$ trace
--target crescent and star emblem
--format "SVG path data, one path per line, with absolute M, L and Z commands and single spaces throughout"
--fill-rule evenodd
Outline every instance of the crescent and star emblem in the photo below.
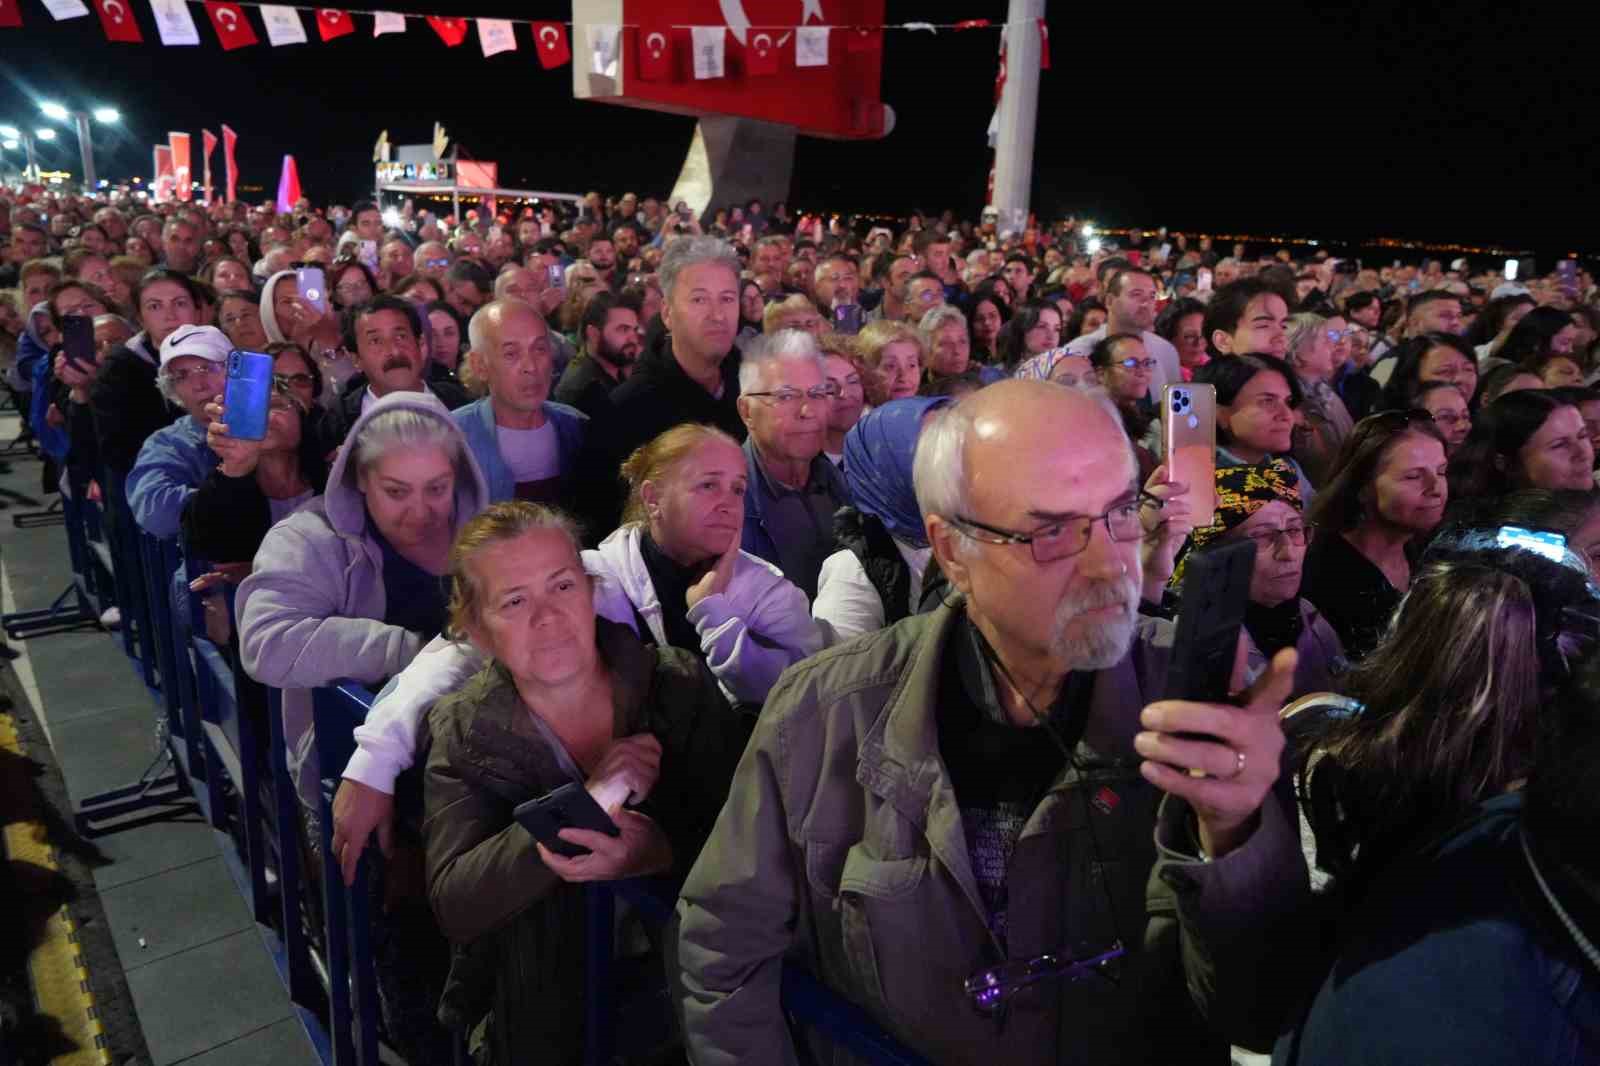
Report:
M 729 30 L 741 45 L 748 45 L 747 35 L 751 25 L 750 20 L 744 9 L 744 0 L 719 0 L 719 7 Z M 814 17 L 819 21 L 825 22 L 826 18 L 821 6 L 821 0 L 802 0 L 803 8 L 800 22 L 804 24 Z

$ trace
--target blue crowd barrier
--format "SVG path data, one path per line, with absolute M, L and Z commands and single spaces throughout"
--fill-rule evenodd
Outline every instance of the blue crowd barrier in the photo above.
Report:
M 323 774 L 315 818 L 318 840 L 305 838 L 302 801 L 289 770 L 280 691 L 262 687 L 238 671 L 234 657 L 207 638 L 194 600 L 179 583 L 197 576 L 178 539 L 150 537 L 133 523 L 120 477 L 105 475 L 103 508 L 77 493 L 63 508 L 74 578 L 69 605 L 83 615 L 116 604 L 123 612 L 122 644 L 133 668 L 152 693 L 162 725 L 164 771 L 83 802 L 76 814 L 85 835 L 110 831 L 145 809 L 186 801 L 198 807 L 217 833 L 227 863 L 317 1057 L 326 1066 L 376 1066 L 380 1061 L 378 986 L 372 947 L 371 881 L 382 858 L 376 847 L 366 847 L 349 888 L 332 853 L 332 804 L 341 771 L 355 748 L 353 733 L 372 705 L 373 693 L 355 682 L 336 682 L 311 692 L 316 752 Z M 666 926 L 673 908 L 672 889 L 657 880 L 648 879 L 588 886 L 585 903 L 585 938 L 589 977 L 585 995 L 585 1062 L 596 1066 L 670 1031 L 670 1018 L 649 1018 L 616 995 L 613 920 L 619 898 L 656 928 Z M 811 1028 L 868 1064 L 925 1066 L 924 1060 L 898 1043 L 861 1011 L 794 964 L 785 964 L 781 1003 L 792 1024 Z M 50 631 L 22 625 L 26 636 Z

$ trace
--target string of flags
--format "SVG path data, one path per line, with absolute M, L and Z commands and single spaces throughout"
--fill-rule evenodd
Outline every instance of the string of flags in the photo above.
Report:
M 885 31 L 920 32 L 1003 30 L 1011 24 L 1003 20 L 972 19 L 949 22 L 920 21 L 867 26 L 810 24 L 810 18 L 820 18 L 820 8 L 807 0 L 799 25 L 705 26 L 668 23 L 652 26 L 629 24 L 589 25 L 587 29 L 590 69 L 597 74 L 615 77 L 625 32 L 637 41 L 638 76 L 644 80 L 670 80 L 676 67 L 675 51 L 686 45 L 691 53 L 687 66 L 697 80 L 727 77 L 727 37 L 732 34 L 742 42 L 744 73 L 753 76 L 778 74 L 781 55 L 791 55 L 795 67 L 826 67 L 831 60 L 830 42 L 842 42 L 846 54 L 880 51 Z M 571 62 L 570 21 L 462 17 L 260 3 L 249 0 L 146 0 L 161 44 L 168 46 L 197 46 L 203 42 L 190 5 L 200 5 L 222 48 L 227 51 L 259 45 L 260 37 L 245 10 L 254 10 L 271 47 L 309 43 L 302 13 L 310 15 L 323 44 L 357 33 L 356 16 L 370 19 L 374 37 L 408 32 L 410 20 L 422 19 L 448 48 L 462 46 L 475 26 L 480 49 L 485 57 L 519 50 L 517 25 L 528 26 L 541 67 L 554 70 Z M 109 42 L 143 43 L 145 36 L 129 0 L 38 0 L 57 22 L 89 16 L 91 3 Z M 0 0 L 0 28 L 22 27 L 21 0 Z M 1036 19 L 1041 39 L 1041 69 L 1049 69 L 1048 31 L 1044 18 Z

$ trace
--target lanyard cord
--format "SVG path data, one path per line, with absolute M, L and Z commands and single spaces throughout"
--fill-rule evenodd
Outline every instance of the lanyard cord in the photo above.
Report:
M 1577 945 L 1580 951 L 1596 970 L 1600 972 L 1600 950 L 1584 934 L 1559 901 L 1546 881 L 1535 860 L 1528 842 L 1525 825 L 1519 827 L 1519 840 L 1523 854 L 1543 895 Z

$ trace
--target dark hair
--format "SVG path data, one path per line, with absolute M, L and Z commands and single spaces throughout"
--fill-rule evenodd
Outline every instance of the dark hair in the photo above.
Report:
M 147 271 L 133 287 L 131 298 L 133 314 L 137 317 L 142 303 L 142 293 L 151 286 L 160 282 L 171 282 L 181 286 L 197 306 L 212 302 L 203 290 L 200 282 L 189 275 L 163 267 L 156 267 Z
M 1372 483 L 1384 457 L 1392 445 L 1410 433 L 1425 436 L 1445 445 L 1442 434 L 1426 411 L 1387 411 L 1368 416 L 1356 423 L 1330 470 L 1327 483 L 1320 488 L 1308 512 L 1307 520 L 1322 533 L 1334 535 L 1358 527 L 1364 515 L 1363 494 Z
M 394 285 L 389 294 L 396 297 L 402 296 L 418 286 L 424 284 L 431 286 L 441 299 L 445 292 L 439 281 L 427 275 L 415 272 L 406 276 Z
M 1141 275 L 1149 278 L 1154 282 L 1155 274 L 1146 268 L 1138 266 L 1130 266 L 1111 275 L 1104 288 L 1109 298 L 1120 294 L 1125 278 L 1130 275 Z
M 1419 308 L 1431 303 L 1449 300 L 1456 302 L 1459 306 L 1463 298 L 1457 294 L 1445 289 L 1424 290 L 1411 296 L 1406 300 L 1405 313 L 1407 319 Z
M 1519 452 L 1556 410 L 1577 405 L 1552 395 L 1549 391 L 1529 389 L 1501 395 L 1476 414 L 1471 432 L 1452 458 L 1449 467 L 1450 492 L 1453 499 L 1496 497 L 1506 494 L 1518 487 L 1515 477 Z
M 483 265 L 471 259 L 457 259 L 450 267 L 446 275 L 446 282 L 451 283 L 467 282 L 481 293 L 491 293 L 494 286 L 494 275 Z
M 1108 310 L 1104 302 L 1097 297 L 1091 296 L 1078 303 L 1063 330 L 1063 342 L 1068 343 L 1082 335 L 1083 327 L 1089 313 L 1093 311 L 1098 311 L 1108 315 Z
M 1203 327 L 1209 353 L 1214 357 L 1224 354 L 1215 346 L 1213 335 L 1218 332 L 1234 334 L 1252 302 L 1263 295 L 1274 295 L 1283 300 L 1283 295 L 1279 288 L 1257 277 L 1244 277 L 1217 289 L 1208 305 Z M 1285 299 L 1286 309 L 1289 302 Z
M 1021 305 L 1003 326 L 996 340 L 996 355 L 1009 373 L 1024 359 L 1028 357 L 1025 345 L 1026 334 L 1037 326 L 1043 313 L 1048 312 L 1060 316 L 1059 308 L 1053 304 L 1037 302 L 1028 302 Z
M 1432 332 L 1406 339 L 1395 348 L 1394 364 L 1389 381 L 1384 386 L 1377 405 L 1377 410 L 1408 410 L 1416 406 L 1415 401 L 1419 394 L 1420 376 L 1423 362 L 1427 354 L 1439 346 L 1451 348 L 1477 367 L 1476 355 L 1471 346 L 1458 336 L 1439 332 Z
M 362 273 L 373 295 L 377 295 L 381 290 L 373 273 L 365 264 L 352 257 L 338 258 L 328 266 L 326 283 L 330 299 L 335 307 L 342 309 L 344 305 L 340 299 L 337 291 L 339 280 L 349 269 L 357 269 Z
M 394 295 L 382 294 L 376 296 L 370 301 L 349 311 L 346 333 L 348 342 L 353 342 L 360 321 L 367 316 L 386 311 L 398 312 L 404 316 L 412 332 L 414 338 L 420 340 L 423 333 L 423 324 L 422 317 L 416 306 L 409 301 Z
M 356 203 L 352 206 L 346 228 L 353 229 L 357 219 L 362 214 L 369 211 L 376 211 L 382 214 L 381 209 L 377 203 L 369 200 L 364 200 Z
M 950 243 L 950 237 L 935 230 L 925 228 L 917 232 L 913 239 L 913 251 L 920 256 L 925 256 L 928 248 L 937 243 Z
M 1127 269 L 1133 265 L 1130 259 L 1122 256 L 1109 256 L 1101 261 L 1095 268 L 1096 283 L 1103 287 L 1107 284 L 1108 275 Z
M 638 314 L 641 310 L 641 304 L 638 299 L 626 294 L 621 295 L 603 290 L 594 294 L 585 309 L 579 325 L 579 342 L 586 342 L 586 330 L 591 326 L 603 332 L 610 312 L 617 308 L 629 309 Z
M 1139 334 L 1129 333 L 1115 333 L 1108 335 L 1097 342 L 1091 350 L 1089 356 L 1092 366 L 1103 369 L 1111 366 L 1115 358 L 1115 350 L 1117 345 L 1130 340 L 1142 342 L 1142 338 Z
M 1349 294 L 1341 303 L 1346 314 L 1353 314 L 1373 304 L 1377 304 L 1381 307 L 1381 298 L 1377 292 L 1370 290 L 1363 290 Z
M 1170 302 L 1157 317 L 1154 328 L 1155 332 L 1165 340 L 1175 343 L 1179 325 L 1184 318 L 1196 314 L 1205 315 L 1206 305 L 1191 297 L 1183 297 Z
M 1570 313 L 1551 307 L 1535 307 L 1518 322 L 1496 355 L 1510 362 L 1525 364 L 1549 352 L 1552 339 L 1562 330 L 1573 324 Z
M 1533 530 L 1553 531 L 1570 537 L 1600 510 L 1600 493 L 1576 490 L 1518 489 L 1501 496 L 1464 499 L 1453 505 L 1450 526 L 1439 531 L 1441 535 L 1454 528 L 1467 527 L 1496 528 L 1507 525 Z
M 87 293 L 105 308 L 107 313 L 119 313 L 116 304 L 98 287 L 91 283 L 72 278 L 67 278 L 52 285 L 47 294 L 47 302 L 51 319 L 58 330 L 62 328 L 62 317 L 56 305 L 56 299 L 61 293 L 70 289 L 80 289 Z
M 1303 391 L 1293 370 L 1282 359 L 1267 353 L 1253 353 L 1242 355 L 1223 355 L 1212 359 L 1195 371 L 1194 380 L 1199 383 L 1212 385 L 1216 394 L 1216 404 L 1223 406 L 1232 406 L 1243 388 L 1260 373 L 1269 372 L 1278 374 L 1287 384 L 1290 395 L 1288 403 L 1291 409 L 1298 408 L 1303 401 Z M 1232 435 L 1218 423 L 1216 429 L 1217 443 L 1226 445 L 1232 442 Z
M 1465 338 L 1471 345 L 1477 346 L 1490 343 L 1499 335 L 1507 319 L 1514 309 L 1523 305 L 1535 306 L 1536 302 L 1532 296 L 1526 293 L 1518 293 L 1492 299 L 1474 321 L 1465 334 Z
M 1550 364 L 1558 360 L 1566 360 L 1572 363 L 1582 373 L 1585 368 L 1582 354 L 1576 351 L 1566 352 L 1545 351 L 1525 358 L 1519 365 L 1520 369 L 1538 376 L 1543 380 L 1544 373 Z
M 284 341 L 269 343 L 266 348 L 266 353 L 276 362 L 277 357 L 287 351 L 292 351 L 299 354 L 308 367 L 308 371 L 313 383 L 313 395 L 320 398 L 324 385 L 324 377 L 317 363 L 302 346 L 293 342 Z M 237 289 L 223 294 L 224 298 L 241 296 Z M 327 474 L 323 472 L 324 480 Z
M 464 347 L 468 342 L 468 319 L 455 308 L 443 300 L 429 302 L 423 309 L 425 316 L 430 316 L 436 312 L 445 313 L 454 320 L 458 327 L 459 342 Z M 429 334 L 431 346 L 431 322 L 428 323 Z M 459 350 L 456 355 L 461 355 Z

